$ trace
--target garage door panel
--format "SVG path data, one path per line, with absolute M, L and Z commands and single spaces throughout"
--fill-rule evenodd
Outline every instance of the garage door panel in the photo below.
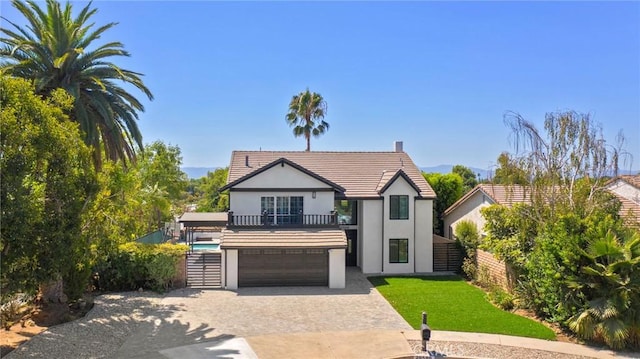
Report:
M 328 285 L 328 249 L 251 249 L 249 250 L 240 250 L 238 267 L 239 281 L 239 286 L 263 286 Z

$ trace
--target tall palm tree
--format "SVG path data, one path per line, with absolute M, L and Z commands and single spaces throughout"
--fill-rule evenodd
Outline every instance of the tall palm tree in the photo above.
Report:
M 327 109 L 327 105 L 322 96 L 318 93 L 312 92 L 307 88 L 307 90 L 296 95 L 292 99 L 289 105 L 289 111 L 286 116 L 286 120 L 291 127 L 294 127 L 293 132 L 295 137 L 304 136 L 307 144 L 306 151 L 310 151 L 310 136 L 318 137 L 326 132 L 329 128 L 329 124 L 324 119 Z
M 117 23 L 109 23 L 94 29 L 91 19 L 98 9 L 90 9 L 91 3 L 84 7 L 76 17 L 72 18 L 72 6 L 68 1 L 64 8 L 56 0 L 47 0 L 46 9 L 42 9 L 32 0 L 25 2 L 13 0 L 13 5 L 29 22 L 24 28 L 3 17 L 2 19 L 13 26 L 12 30 L 0 28 L 5 37 L 0 38 L 0 72 L 13 76 L 34 80 L 37 93 L 47 97 L 54 89 L 63 88 L 75 98 L 74 105 L 69 115 L 71 119 L 79 123 L 86 143 L 93 146 L 95 164 L 100 169 L 103 155 L 112 160 L 135 161 L 136 150 L 142 150 L 142 136 L 137 125 L 138 111 L 144 111 L 143 105 L 120 85 L 129 84 L 140 90 L 152 101 L 153 96 L 141 79 L 142 74 L 120 68 L 109 60 L 113 57 L 130 56 L 121 42 L 110 42 L 100 45 L 92 44 Z

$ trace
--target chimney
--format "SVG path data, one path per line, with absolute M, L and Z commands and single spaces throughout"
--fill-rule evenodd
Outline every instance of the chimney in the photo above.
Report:
M 247 154 L 245 157 L 245 165 L 246 167 L 250 167 L 249 164 L 249 157 Z
M 403 142 L 401 141 L 395 141 L 394 144 L 394 151 L 397 152 L 403 152 Z

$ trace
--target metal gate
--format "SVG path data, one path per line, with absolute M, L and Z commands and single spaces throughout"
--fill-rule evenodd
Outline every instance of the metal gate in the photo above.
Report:
M 221 253 L 201 252 L 193 252 L 188 254 L 186 263 L 187 269 L 187 286 L 194 288 L 221 288 Z

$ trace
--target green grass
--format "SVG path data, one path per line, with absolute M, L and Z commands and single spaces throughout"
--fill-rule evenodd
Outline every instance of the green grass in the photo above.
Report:
M 422 310 L 428 313 L 428 323 L 432 330 L 441 330 L 501 334 L 546 339 L 555 339 L 555 333 L 545 326 L 535 321 L 500 309 L 492 305 L 487 299 L 483 291 L 467 283 L 458 276 L 447 276 L 445 277 L 370 277 L 370 281 L 404 319 L 415 329 L 420 329 Z

